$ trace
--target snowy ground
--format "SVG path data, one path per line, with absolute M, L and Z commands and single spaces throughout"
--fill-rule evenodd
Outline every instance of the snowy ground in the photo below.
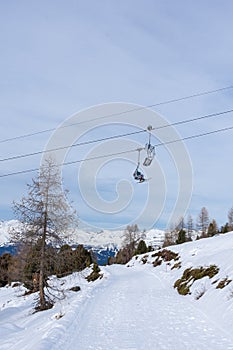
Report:
M 22 287 L 10 288 L 0 288 L 0 349 L 45 350 L 71 349 L 86 350 L 134 350 L 157 349 L 198 350 L 207 349 L 220 350 L 233 349 L 233 282 L 223 289 L 216 289 L 216 283 L 212 284 L 213 280 L 224 278 L 233 278 L 233 263 L 232 259 L 233 233 L 168 248 L 180 253 L 181 269 L 170 270 L 175 261 L 170 265 L 164 263 L 157 267 L 153 267 L 152 263 L 154 259 L 151 252 L 146 258 L 147 262 L 143 264 L 142 259 L 145 255 L 132 260 L 127 266 L 115 265 L 103 268 L 104 278 L 90 284 L 85 280 L 83 275 L 74 274 L 58 281 L 66 291 L 66 297 L 55 305 L 53 309 L 38 313 L 32 313 L 34 295 L 22 296 L 23 292 Z M 173 287 L 174 281 L 181 276 L 184 269 L 191 266 L 207 266 L 215 263 L 220 269 L 219 273 L 211 280 L 207 277 L 194 283 L 191 296 L 180 296 Z M 80 292 L 67 291 L 70 287 L 78 284 L 81 288 Z M 204 295 L 196 301 L 197 294 L 204 291 Z M 57 283 L 56 280 L 50 282 Z

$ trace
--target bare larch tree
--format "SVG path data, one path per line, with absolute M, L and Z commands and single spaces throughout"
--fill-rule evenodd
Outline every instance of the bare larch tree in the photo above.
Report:
M 46 278 L 46 249 L 48 244 L 61 242 L 65 237 L 70 227 L 74 227 L 77 223 L 75 212 L 73 208 L 68 204 L 67 197 L 67 191 L 62 189 L 62 182 L 58 167 L 52 159 L 49 159 L 41 166 L 39 174 L 35 179 L 32 179 L 32 183 L 27 185 L 28 189 L 27 195 L 22 198 L 20 202 L 14 204 L 14 210 L 18 218 L 24 225 L 23 232 L 18 233 L 18 238 L 22 244 L 35 244 L 39 245 L 39 288 L 39 295 L 38 310 L 43 310 L 52 306 L 51 302 L 45 294 Z
M 191 240 L 192 238 L 192 236 L 194 228 L 193 219 L 191 214 L 189 214 L 187 220 L 187 227 L 188 239 Z
M 203 238 L 207 236 L 207 231 L 209 224 L 209 215 L 207 210 L 204 206 L 201 210 L 201 211 L 197 218 L 197 229 L 201 231 L 201 237 Z
M 229 231 L 232 231 L 233 229 L 233 207 L 231 207 L 228 212 L 228 223 Z

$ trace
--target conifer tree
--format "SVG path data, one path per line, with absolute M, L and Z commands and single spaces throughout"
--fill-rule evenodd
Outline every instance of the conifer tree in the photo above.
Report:
M 210 223 L 208 227 L 208 231 L 207 233 L 209 237 L 211 237 L 218 233 L 218 228 L 217 223 L 215 219 L 213 219 L 211 223 Z
M 59 243 L 64 239 L 69 227 L 76 223 L 75 211 L 71 208 L 66 199 L 66 195 L 67 191 L 62 190 L 61 181 L 57 165 L 52 159 L 48 159 L 41 168 L 38 176 L 32 180 L 32 184 L 28 184 L 28 190 L 27 195 L 22 198 L 20 202 L 14 204 L 14 209 L 18 218 L 24 225 L 23 232 L 18 232 L 14 234 L 14 239 L 20 240 L 21 245 L 26 246 L 30 246 L 37 245 L 37 257 L 33 255 L 32 259 L 37 259 L 38 272 L 39 276 L 39 295 L 38 310 L 43 310 L 52 306 L 51 301 L 45 294 L 46 278 L 46 272 L 47 250 L 48 244 Z
M 178 237 L 176 241 L 177 244 L 181 244 L 185 242 L 186 240 L 186 231 L 183 229 L 181 229 L 178 234 Z
M 143 254 L 147 252 L 148 250 L 147 246 L 144 240 L 140 240 L 137 247 L 135 254 Z

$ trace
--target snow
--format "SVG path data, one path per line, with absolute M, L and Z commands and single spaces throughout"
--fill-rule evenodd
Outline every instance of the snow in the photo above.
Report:
M 77 229 L 69 233 L 69 237 L 67 243 L 72 244 L 82 244 L 86 246 L 106 248 L 111 249 L 120 248 L 124 239 L 124 230 L 118 230 L 114 231 L 108 230 L 103 230 L 99 232 Z M 15 220 L 4 222 L 0 222 L 0 245 L 8 244 L 11 240 L 10 236 L 10 232 L 13 232 L 15 230 L 20 231 L 22 226 L 19 221 Z M 164 231 L 156 229 L 152 229 L 145 232 L 145 240 L 148 245 L 157 246 L 161 246 L 164 239 Z
M 50 284 L 63 287 L 65 295 L 55 305 L 52 309 L 43 312 L 33 313 L 33 307 L 36 294 L 25 295 L 23 286 L 13 288 L 8 286 L 0 289 L 0 334 L 1 338 L 0 349 L 45 350 L 71 349 L 86 350 L 142 350 L 149 349 L 174 350 L 202 350 L 207 349 L 220 350 L 233 349 L 233 335 L 232 331 L 233 317 L 233 282 L 222 289 L 216 289 L 216 283 L 211 283 L 226 277 L 233 280 L 233 261 L 232 257 L 233 239 L 233 232 L 226 234 L 170 247 L 167 248 L 180 254 L 181 269 L 172 269 L 174 262 L 168 263 L 163 262 L 160 266 L 154 267 L 152 263 L 155 259 L 152 252 L 132 259 L 126 266 L 116 265 L 101 267 L 104 277 L 94 282 L 88 283 L 85 278 L 90 271 L 74 274 L 61 279 L 51 277 Z M 191 295 L 181 296 L 173 286 L 175 281 L 182 276 L 183 271 L 188 267 L 208 266 L 213 263 L 219 267 L 219 273 L 211 279 L 207 277 L 196 281 L 191 288 Z M 81 286 L 81 292 L 73 292 L 68 289 L 73 286 Z M 196 294 L 204 291 L 204 295 L 197 300 Z
M 74 232 L 73 237 L 73 242 L 77 242 L 84 245 L 88 245 L 94 247 L 105 247 L 110 249 L 115 247 L 120 248 L 122 244 L 122 242 L 124 238 L 124 231 L 121 230 L 117 231 L 104 230 L 100 232 L 88 231 L 78 229 Z
M 10 232 L 13 232 L 14 228 L 16 230 L 20 229 L 21 225 L 19 221 L 15 220 L 12 220 L 8 221 L 0 221 L 0 246 L 10 242 Z
M 147 245 L 148 246 L 157 247 L 161 247 L 163 244 L 165 236 L 165 232 L 162 230 L 156 229 L 152 229 L 146 232 L 145 233 L 145 241 Z

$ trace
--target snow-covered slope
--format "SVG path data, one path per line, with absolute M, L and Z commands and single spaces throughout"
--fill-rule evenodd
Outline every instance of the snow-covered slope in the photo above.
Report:
M 215 265 L 219 268 L 219 272 L 213 278 L 205 277 L 190 284 L 190 294 L 185 296 L 180 296 L 194 302 L 195 306 L 206 312 L 210 318 L 224 327 L 229 328 L 229 323 L 233 325 L 233 261 L 232 257 L 233 245 L 233 231 L 222 235 L 217 235 L 213 237 L 199 240 L 169 247 L 167 249 L 179 254 L 179 258 L 177 261 L 163 262 L 160 266 L 154 267 L 156 274 L 162 278 L 170 286 L 174 286 L 175 281 L 182 277 L 183 272 L 189 268 L 210 267 L 208 266 Z M 132 259 L 129 266 L 134 266 L 144 264 L 144 255 L 138 259 Z M 152 265 L 155 260 L 152 253 L 146 257 L 146 265 Z M 222 289 L 216 288 L 222 280 L 231 282 Z M 174 268 L 174 264 L 179 264 L 180 261 L 181 268 Z
M 159 266 L 154 267 L 155 256 L 153 252 L 133 258 L 127 266 L 114 265 L 101 268 L 104 275 L 102 279 L 89 284 L 84 278 L 84 274 L 75 274 L 59 280 L 52 278 L 49 283 L 54 285 L 59 284 L 65 291 L 65 298 L 56 302 L 54 308 L 36 314 L 32 312 L 35 295 L 23 296 L 23 287 L 5 287 L 0 289 L 0 321 L 1 349 L 44 350 L 89 350 L 110 350 L 143 350 L 147 349 L 180 350 L 218 350 L 233 349 L 233 281 L 222 289 L 215 289 L 218 282 L 226 278 L 233 279 L 233 261 L 232 257 L 233 243 L 233 232 L 227 234 L 167 248 L 179 254 L 179 260 L 167 262 L 162 262 Z M 210 266 L 212 264 L 218 266 L 219 272 L 213 278 L 205 277 L 195 282 L 190 289 L 191 295 L 181 296 L 173 286 L 175 281 L 182 276 L 184 270 L 190 267 Z M 76 293 L 69 291 L 69 287 L 80 285 L 81 291 Z M 180 263 L 181 268 L 172 268 L 176 263 Z

